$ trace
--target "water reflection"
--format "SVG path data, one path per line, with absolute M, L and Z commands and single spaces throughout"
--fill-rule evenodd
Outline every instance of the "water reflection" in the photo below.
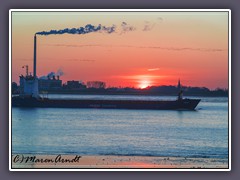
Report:
M 196 111 L 172 111 L 144 110 L 88 109 L 72 109 L 50 108 L 12 108 L 12 144 L 14 153 L 63 154 L 69 154 L 73 153 L 94 155 L 99 154 L 114 154 L 129 155 L 133 154 L 140 155 L 165 156 L 163 155 L 180 156 L 203 156 L 226 157 L 228 154 L 228 107 L 227 103 L 219 102 L 202 102 L 199 104 L 201 109 Z

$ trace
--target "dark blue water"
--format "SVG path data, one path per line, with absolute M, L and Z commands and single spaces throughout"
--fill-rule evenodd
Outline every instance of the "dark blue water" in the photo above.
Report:
M 196 111 L 180 111 L 146 110 L 85 109 L 43 108 L 12 108 L 12 153 L 43 154 L 70 154 L 93 155 L 137 155 L 160 156 L 202 157 L 223 158 L 228 158 L 228 98 L 206 98 L 201 97 L 202 100 L 198 106 Z M 175 97 L 135 96 L 113 96 L 65 95 L 48 95 L 52 98 L 69 98 L 112 99 L 148 99 L 152 100 L 159 99 L 175 99 Z

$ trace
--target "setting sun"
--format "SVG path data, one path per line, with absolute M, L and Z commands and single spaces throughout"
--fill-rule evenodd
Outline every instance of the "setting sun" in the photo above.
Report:
M 143 80 L 139 82 L 140 84 L 139 83 L 139 88 L 143 89 L 149 87 L 147 86 L 151 86 L 151 84 L 149 80 Z

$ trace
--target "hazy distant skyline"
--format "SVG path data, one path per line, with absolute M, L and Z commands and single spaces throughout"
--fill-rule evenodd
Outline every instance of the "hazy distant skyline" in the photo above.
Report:
M 180 77 L 182 83 L 187 86 L 204 86 L 212 89 L 219 88 L 228 88 L 228 12 L 12 12 L 12 78 L 14 82 L 19 82 L 19 75 L 26 73 L 22 66 L 28 64 L 30 72 L 32 72 L 33 58 L 33 37 L 36 32 L 40 32 L 54 30 L 66 30 L 63 32 L 71 32 L 72 34 L 42 35 L 37 35 L 37 73 L 38 77 L 45 76 L 51 72 L 57 72 L 60 68 L 65 74 L 60 78 L 65 82 L 68 80 L 90 81 L 95 80 L 105 81 L 108 86 L 118 86 L 138 87 L 143 88 L 147 86 L 175 85 Z M 87 25 L 92 25 L 84 29 L 79 28 Z M 65 29 L 77 28 L 70 31 Z

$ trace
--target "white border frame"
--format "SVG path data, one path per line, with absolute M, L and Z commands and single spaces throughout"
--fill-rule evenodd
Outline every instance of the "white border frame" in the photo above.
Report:
M 229 9 L 10 9 L 9 12 L 9 170 L 12 171 L 231 171 L 231 10 Z M 16 169 L 12 169 L 12 141 L 11 143 L 12 137 L 11 138 L 12 130 L 12 107 L 11 100 L 12 92 L 11 88 L 12 76 L 12 48 L 11 50 L 12 34 L 11 30 L 12 26 L 12 12 L 25 12 L 23 11 L 48 12 L 55 12 L 59 11 L 66 12 L 74 11 L 85 12 L 93 11 L 98 12 L 108 11 L 125 12 L 151 12 L 149 11 L 156 12 L 188 12 L 192 11 L 199 12 L 206 12 L 204 11 L 213 12 L 228 12 L 228 89 L 229 93 L 228 100 L 228 138 L 229 136 L 228 143 L 229 155 L 228 159 L 228 163 L 229 169 L 126 169 L 99 169 L 95 168 L 91 169 L 49 169 Z

